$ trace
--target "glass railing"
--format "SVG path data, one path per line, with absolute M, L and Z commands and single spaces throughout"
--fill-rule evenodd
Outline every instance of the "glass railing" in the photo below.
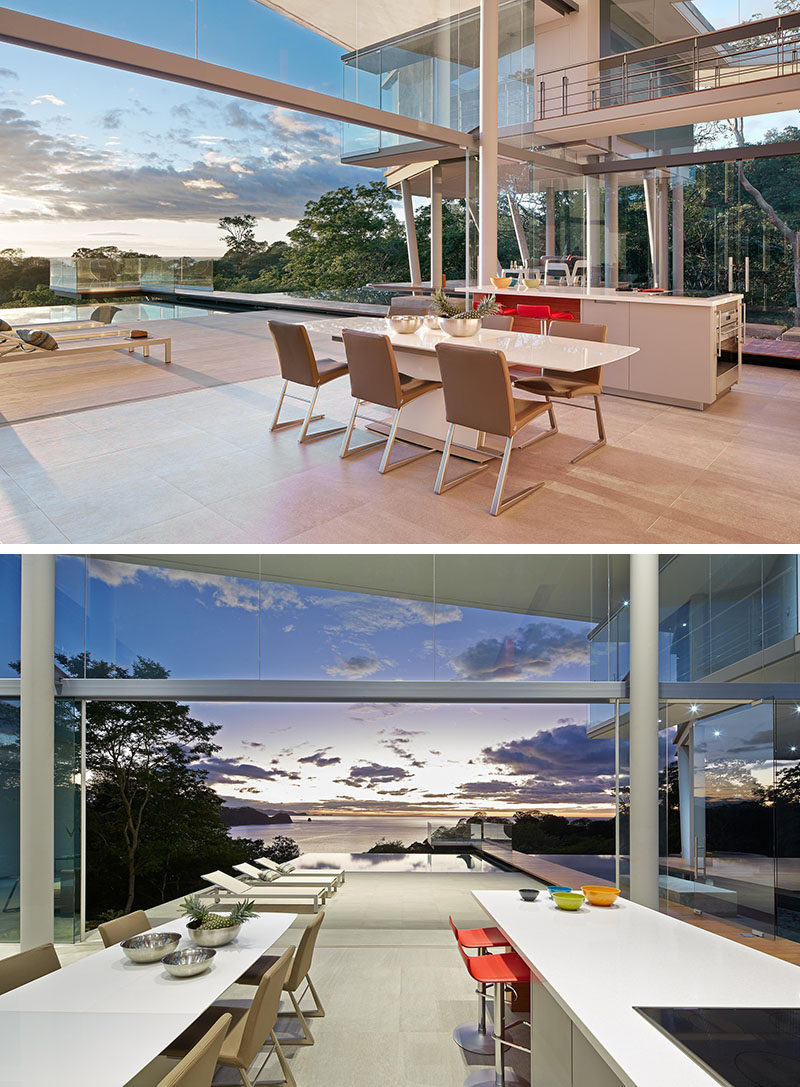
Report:
M 778 17 L 757 20 L 737 27 L 641 48 L 604 59 L 536 72 L 536 118 L 540 120 L 653 100 L 685 93 L 717 89 L 764 79 L 797 74 L 800 70 L 800 10 Z
M 83 294 L 147 290 L 200 289 L 213 290 L 213 260 L 192 258 L 126 257 L 53 258 L 50 262 L 50 289 Z

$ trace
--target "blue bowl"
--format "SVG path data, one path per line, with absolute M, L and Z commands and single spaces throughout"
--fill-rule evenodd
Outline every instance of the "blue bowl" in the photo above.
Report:
M 563 892 L 568 893 L 572 891 L 572 887 L 560 886 L 552 886 L 548 888 L 548 892 L 552 900 L 553 893 L 559 893 Z

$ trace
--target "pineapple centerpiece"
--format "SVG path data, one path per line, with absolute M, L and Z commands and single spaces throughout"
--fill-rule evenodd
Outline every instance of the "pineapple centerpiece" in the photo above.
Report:
M 481 318 L 499 312 L 500 308 L 497 304 L 494 295 L 488 296 L 472 309 L 467 310 L 461 301 L 448 298 L 444 291 L 440 289 L 433 293 L 431 301 L 433 312 L 437 316 L 440 329 L 452 336 L 473 336 L 481 329 Z
M 217 947 L 225 945 L 237 937 L 243 924 L 257 914 L 254 900 L 244 900 L 235 904 L 227 914 L 214 912 L 199 896 L 195 895 L 186 898 L 180 906 L 181 913 L 190 918 L 186 928 L 197 945 L 204 947 Z

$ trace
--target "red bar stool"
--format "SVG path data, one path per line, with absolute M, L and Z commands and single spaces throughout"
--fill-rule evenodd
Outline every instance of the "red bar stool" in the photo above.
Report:
M 573 314 L 567 312 L 557 311 L 553 312 L 549 304 L 524 304 L 520 303 L 517 308 L 518 315 L 522 317 L 527 317 L 540 320 L 543 334 L 548 334 L 550 322 L 554 320 L 568 320 L 572 321 L 576 319 Z
M 486 1003 L 491 1000 L 486 991 L 486 985 L 480 984 L 476 990 L 479 1000 L 479 1015 L 477 1024 L 473 1023 L 462 1024 L 453 1031 L 453 1038 L 458 1046 L 468 1052 L 485 1055 L 494 1053 L 494 1044 L 491 1034 L 487 1033 L 486 1020 Z M 500 929 L 495 927 L 471 929 L 458 929 L 450 916 L 449 923 L 460 948 L 478 951 L 479 956 L 486 955 L 489 948 L 510 948 L 508 941 Z
M 494 1070 L 483 1069 L 470 1076 L 466 1082 L 466 1087 L 529 1087 L 528 1081 L 521 1079 L 515 1072 L 505 1070 L 503 1047 L 510 1047 L 527 1053 L 531 1052 L 529 1048 L 510 1041 L 506 1036 L 509 1029 L 522 1021 L 506 1025 L 505 1018 L 505 991 L 507 987 L 516 993 L 514 985 L 531 984 L 531 971 L 520 955 L 513 951 L 496 954 L 470 957 L 459 943 L 459 949 L 469 972 L 473 979 L 482 985 L 494 985 L 493 1005 L 494 1029 L 492 1037 L 494 1042 Z

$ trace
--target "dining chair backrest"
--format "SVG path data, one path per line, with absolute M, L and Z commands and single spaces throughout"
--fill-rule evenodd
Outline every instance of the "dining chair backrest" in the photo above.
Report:
M 607 325 L 565 321 L 553 321 L 550 326 L 549 335 L 555 337 L 568 338 L 603 343 L 607 342 Z M 578 376 L 586 385 L 596 385 L 602 388 L 603 374 L 603 367 L 594 367 L 581 371 Z
M 274 1028 L 280 1005 L 281 995 L 295 950 L 295 946 L 290 946 L 263 976 L 256 991 L 243 1029 L 237 1059 L 247 1068 L 253 1061 Z
M 511 331 L 513 327 L 513 315 L 494 314 L 486 316 L 481 319 L 481 327 L 485 329 L 492 329 L 504 331 Z
M 52 943 L 48 943 L 0 960 L 0 995 L 8 992 L 59 969 L 60 963 Z
M 278 321 L 268 321 L 268 326 L 276 348 L 281 376 L 286 380 L 313 387 L 319 385 L 319 375 L 313 350 L 308 333 L 304 325 L 297 323 Z
M 140 910 L 98 925 L 98 929 L 104 945 L 107 948 L 129 938 L 150 930 L 152 926 L 145 912 Z
M 326 912 L 322 909 L 307 925 L 300 939 L 285 986 L 286 990 L 290 992 L 295 992 L 306 977 L 310 970 L 315 946 L 320 928 Z
M 426 296 L 395 296 L 390 299 L 388 315 L 390 316 L 413 315 L 417 316 L 427 314 L 432 305 L 430 297 Z
M 452 343 L 439 343 L 436 347 L 442 381 L 447 421 L 480 431 L 509 437 L 513 432 L 513 424 L 515 416 L 511 383 L 506 360 L 502 352 L 482 348 L 466 347 Z
M 156 1087 L 211 1087 L 222 1045 L 233 1017 L 227 1013 L 220 1016 L 209 1030 L 197 1043 L 167 1074 Z
M 388 336 L 381 334 L 344 329 L 342 332 L 349 372 L 352 397 L 395 410 L 402 405 L 402 390 L 393 348 Z

